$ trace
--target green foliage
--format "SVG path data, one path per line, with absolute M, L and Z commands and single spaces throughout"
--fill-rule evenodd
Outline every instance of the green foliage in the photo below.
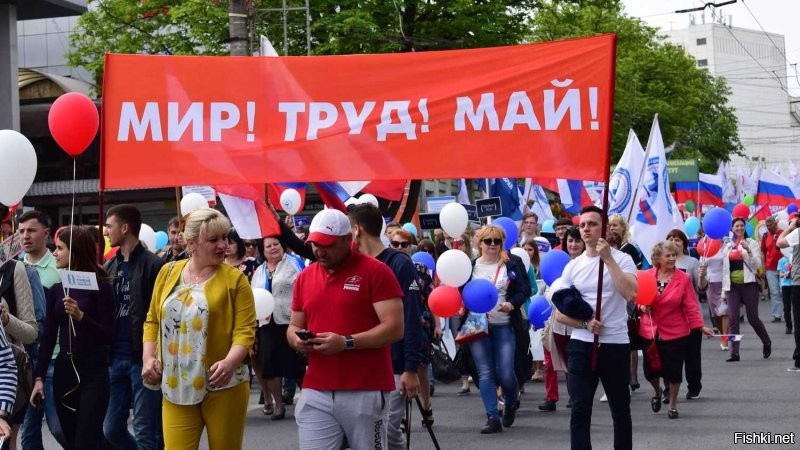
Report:
M 92 2 L 90 11 L 82 15 L 71 38 L 72 50 L 68 55 L 69 65 L 82 66 L 94 76 L 98 92 L 102 83 L 102 76 L 105 53 L 126 53 L 192 55 L 218 55 L 227 53 L 226 43 L 228 35 L 227 3 L 223 1 L 199 0 L 100 0 Z
M 615 101 L 615 120 L 613 134 L 612 161 L 617 161 L 623 152 L 629 129 L 634 129 L 644 146 L 647 140 L 654 115 L 659 114 L 659 122 L 665 145 L 676 144 L 671 158 L 691 158 L 700 160 L 701 171 L 715 172 L 719 162 L 729 160 L 731 155 L 743 151 L 738 136 L 737 119 L 727 101 L 730 92 L 724 80 L 710 75 L 706 70 L 697 68 L 694 59 L 681 48 L 665 42 L 658 35 L 656 29 L 646 26 L 641 20 L 624 15 L 619 0 L 542 0 L 533 19 L 531 39 L 541 41 L 614 33 L 618 36 Z

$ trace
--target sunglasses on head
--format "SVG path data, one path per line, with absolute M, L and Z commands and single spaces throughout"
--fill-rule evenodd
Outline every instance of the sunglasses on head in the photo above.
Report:
M 503 243 L 503 239 L 497 238 L 487 238 L 482 240 L 483 243 L 488 246 L 491 245 L 500 245 Z
M 397 248 L 408 248 L 410 244 L 410 242 L 404 241 L 406 242 L 395 241 L 391 241 L 390 243 L 392 247 Z

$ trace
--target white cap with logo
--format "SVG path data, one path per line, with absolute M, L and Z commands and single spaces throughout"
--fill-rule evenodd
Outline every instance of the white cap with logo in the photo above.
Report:
M 347 216 L 337 209 L 329 208 L 320 212 L 314 216 L 309 227 L 309 234 L 307 241 L 323 246 L 330 246 L 335 242 L 337 237 L 345 236 L 351 233 L 351 225 Z

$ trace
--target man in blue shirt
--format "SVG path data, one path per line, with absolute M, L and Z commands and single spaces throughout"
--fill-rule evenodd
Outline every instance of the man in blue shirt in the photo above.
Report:
M 131 205 L 118 205 L 108 211 L 105 224 L 105 233 L 109 238 L 111 246 L 120 246 L 116 257 L 106 263 L 105 269 L 114 279 L 113 284 L 118 304 L 115 337 L 111 350 L 111 358 L 109 370 L 110 392 L 109 404 L 103 426 L 104 436 L 118 449 L 155 450 L 161 448 L 163 440 L 161 420 L 161 392 L 145 388 L 142 379 L 142 348 L 143 326 L 149 306 L 155 280 L 164 261 L 143 247 L 138 238 L 142 222 L 142 216 L 139 210 Z M 128 430 L 127 426 L 131 401 L 133 405 L 133 428 L 135 439 Z

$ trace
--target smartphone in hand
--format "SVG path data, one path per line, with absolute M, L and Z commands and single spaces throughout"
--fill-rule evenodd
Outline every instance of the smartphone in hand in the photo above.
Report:
M 313 332 L 306 330 L 299 330 L 294 333 L 302 340 L 307 341 L 315 337 L 315 335 Z

